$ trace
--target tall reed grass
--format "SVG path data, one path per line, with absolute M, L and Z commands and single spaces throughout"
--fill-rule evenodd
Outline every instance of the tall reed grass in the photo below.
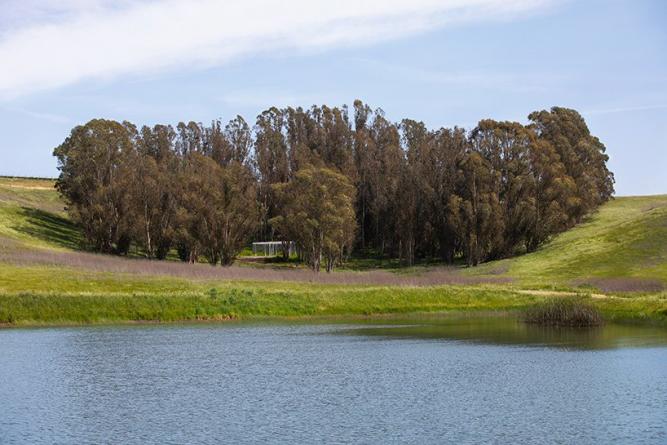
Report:
M 591 305 L 569 297 L 567 298 L 552 298 L 536 305 L 528 309 L 524 314 L 523 318 L 525 322 L 542 325 L 557 326 L 582 327 L 588 327 L 599 326 L 603 324 L 603 318 L 599 311 Z

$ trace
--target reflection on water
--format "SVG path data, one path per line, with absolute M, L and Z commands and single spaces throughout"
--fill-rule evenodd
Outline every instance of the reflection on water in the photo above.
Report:
M 667 350 L 664 329 L 612 326 L 593 331 L 540 329 L 505 320 L 411 319 L 391 322 L 342 324 L 240 324 L 0 330 L 0 444 L 92 444 L 345 443 L 546 443 L 610 443 L 667 444 Z
M 465 341 L 495 345 L 528 345 L 589 350 L 628 347 L 667 346 L 667 329 L 660 327 L 611 324 L 602 327 L 590 328 L 577 328 L 542 326 L 524 323 L 512 318 L 488 318 L 439 319 L 429 318 L 415 318 L 395 321 L 379 326 L 367 326 L 350 328 L 339 332 L 343 334 L 390 338 L 435 339 Z

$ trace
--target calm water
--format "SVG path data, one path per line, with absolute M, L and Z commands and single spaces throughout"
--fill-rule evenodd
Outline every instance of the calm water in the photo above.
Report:
M 667 330 L 610 326 L 595 331 L 531 329 L 510 320 L 410 320 L 388 324 L 250 325 L 237 324 L 180 326 L 113 327 L 0 330 L 0 444 L 198 443 L 592 443 L 667 444 Z

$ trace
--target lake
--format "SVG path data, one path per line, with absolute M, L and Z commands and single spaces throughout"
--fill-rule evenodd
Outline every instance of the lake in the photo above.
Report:
M 0 330 L 0 443 L 5 444 L 287 443 L 606 443 L 667 444 L 667 330 L 659 328 L 609 325 L 600 329 L 539 329 L 508 319 L 459 319 L 430 318 L 367 322 L 163 325 Z

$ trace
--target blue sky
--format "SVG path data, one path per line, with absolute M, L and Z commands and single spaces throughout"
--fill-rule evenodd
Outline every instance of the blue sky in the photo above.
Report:
M 607 146 L 618 195 L 667 193 L 667 2 L 643 0 L 471 0 L 365 0 L 275 2 L 270 0 L 195 0 L 186 3 L 173 0 L 112 1 L 108 0 L 0 0 L 3 11 L 0 23 L 0 175 L 57 176 L 56 164 L 50 152 L 66 137 L 73 126 L 100 117 L 131 121 L 137 124 L 173 123 L 186 119 L 207 122 L 215 118 L 230 119 L 239 113 L 252 123 L 259 112 L 272 105 L 351 104 L 357 97 L 375 107 L 381 107 L 392 121 L 407 117 L 425 121 L 432 128 L 457 125 L 472 128 L 480 118 L 525 121 L 529 112 L 557 105 L 579 109 L 593 131 Z

